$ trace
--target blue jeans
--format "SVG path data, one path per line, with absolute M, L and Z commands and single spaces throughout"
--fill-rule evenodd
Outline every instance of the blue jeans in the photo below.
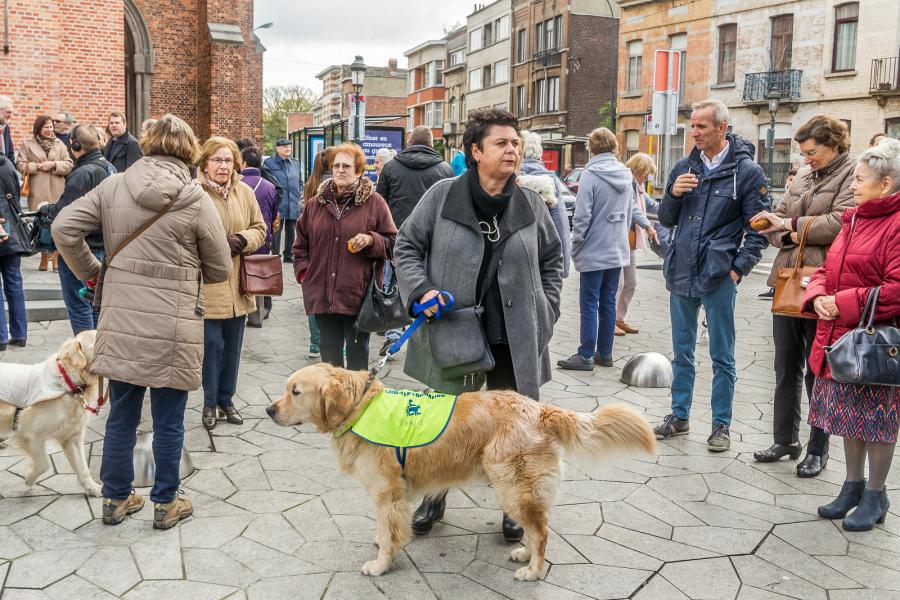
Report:
M 394 271 L 391 261 L 385 261 L 384 264 L 382 285 L 387 288 L 393 279 Z M 397 340 L 402 336 L 403 328 L 399 328 L 385 331 L 385 337 L 387 341 L 393 342 Z M 396 285 L 396 281 L 392 282 Z
M 604 357 L 611 357 L 612 353 L 616 314 L 616 296 L 621 272 L 621 267 L 580 273 L 580 343 L 578 353 L 583 357 L 593 359 L 595 352 Z
M 0 343 L 5 344 L 11 339 L 18 340 L 23 340 L 27 338 L 27 319 L 22 275 L 20 271 L 21 256 L 17 255 L 0 257 L 0 275 L 3 294 L 0 298 Z M 8 331 L 6 309 L 4 308 L 3 297 L 5 297 L 9 313 Z
M 204 407 L 233 407 L 233 396 L 236 390 L 242 344 L 246 320 L 244 316 L 225 319 L 205 319 L 204 324 L 204 356 L 202 372 L 202 381 L 204 396 Z
M 711 402 L 713 425 L 721 423 L 730 426 L 736 375 L 734 354 L 735 350 L 735 333 L 734 314 L 736 294 L 736 286 L 729 276 L 706 296 L 696 298 L 670 294 L 670 309 L 674 355 L 672 392 L 672 412 L 678 419 L 689 419 L 695 378 L 695 354 L 699 310 L 702 305 L 705 310 L 709 337 L 709 353 L 712 359 L 713 375 Z
M 308 324 L 310 332 L 310 346 L 314 346 L 319 349 L 320 343 L 320 334 L 318 324 L 315 315 L 308 315 Z
M 146 388 L 119 381 L 110 380 L 110 411 L 107 421 L 100 475 L 103 497 L 118 500 L 127 498 L 133 489 L 134 472 L 133 455 Z M 184 437 L 184 415 L 188 392 L 170 388 L 151 388 L 150 393 L 153 428 L 153 451 L 155 466 L 155 480 L 150 495 L 152 502 L 167 503 L 174 499 L 180 486 L 179 469 Z
M 84 282 L 78 279 L 67 265 L 64 259 L 60 255 L 58 265 L 58 272 L 62 288 L 63 298 L 74 336 L 85 330 L 96 329 L 99 318 L 99 311 L 95 311 L 90 303 L 80 296 L 79 292 L 84 286 Z M 91 250 L 101 263 L 105 253 L 101 250 Z

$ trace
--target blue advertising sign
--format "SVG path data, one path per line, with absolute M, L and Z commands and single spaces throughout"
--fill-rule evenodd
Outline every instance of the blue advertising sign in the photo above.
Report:
M 389 148 L 399 153 L 403 148 L 403 144 L 404 132 L 402 128 L 388 128 L 366 127 L 364 139 L 361 142 L 361 146 L 364 152 L 366 159 L 366 175 L 374 182 L 377 178 L 374 165 L 375 156 L 377 151 L 381 148 Z
M 313 173 L 313 165 L 316 154 L 317 154 L 325 148 L 324 135 L 311 135 L 308 137 L 307 168 L 307 173 Z

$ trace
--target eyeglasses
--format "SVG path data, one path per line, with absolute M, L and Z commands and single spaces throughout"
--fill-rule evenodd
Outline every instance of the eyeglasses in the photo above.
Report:
M 216 167 L 223 166 L 221 165 L 229 166 L 233 166 L 234 162 L 233 158 L 227 158 L 213 157 L 209 159 L 208 158 L 208 162 Z
M 355 165 L 343 163 L 333 163 L 332 168 L 333 171 L 353 170 Z
M 801 157 L 812 158 L 814 157 L 817 152 L 821 149 L 821 146 L 818 146 L 813 149 L 807 152 L 800 152 Z

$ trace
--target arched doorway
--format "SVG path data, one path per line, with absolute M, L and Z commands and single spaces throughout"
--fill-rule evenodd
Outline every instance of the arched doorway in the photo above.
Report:
M 124 0 L 125 40 L 125 110 L 129 128 L 134 135 L 138 134 L 141 122 L 149 116 L 150 94 L 150 81 L 153 71 L 153 51 L 149 33 L 145 22 L 133 0 Z

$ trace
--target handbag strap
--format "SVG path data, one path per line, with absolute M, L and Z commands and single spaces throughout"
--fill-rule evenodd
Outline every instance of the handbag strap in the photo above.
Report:
M 801 231 L 798 251 L 795 260 L 794 269 L 800 269 L 803 265 L 803 260 L 807 243 L 808 234 L 813 222 L 816 217 L 814 217 L 807 220 L 804 224 Z
M 146 231 L 156 222 L 169 211 L 173 203 L 171 202 L 167 204 L 158 212 L 138 229 L 133 232 L 107 257 L 105 261 L 107 265 L 111 263 L 112 259 L 133 241 Z
M 880 293 L 881 285 L 874 287 L 869 292 L 865 306 L 862 312 L 858 328 L 862 329 L 864 325 L 867 330 L 871 330 L 874 326 L 876 312 L 878 299 Z

